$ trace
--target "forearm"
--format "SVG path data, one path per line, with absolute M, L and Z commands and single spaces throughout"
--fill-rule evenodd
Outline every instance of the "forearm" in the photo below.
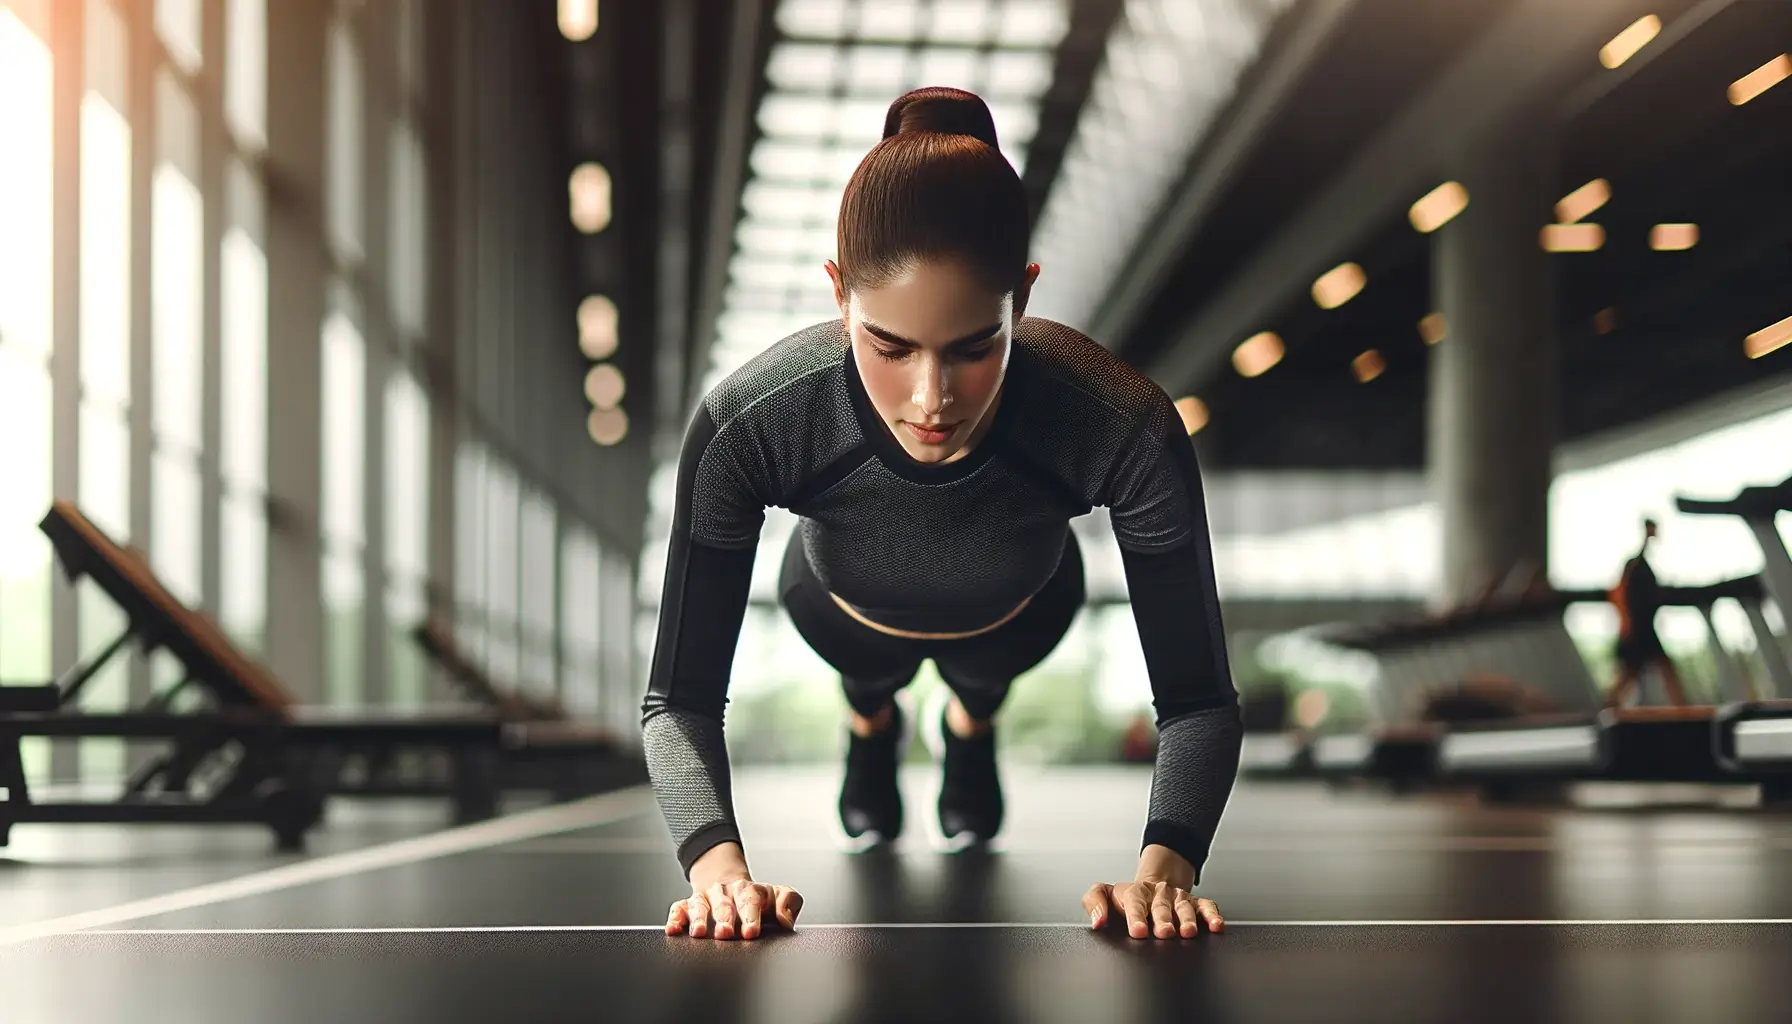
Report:
M 1172 857 L 1186 863 L 1190 884 L 1198 881 L 1236 778 L 1242 744 L 1242 725 L 1235 702 L 1220 706 L 1183 715 L 1162 725 L 1141 856 L 1141 870 L 1175 867 Z
M 697 862 L 713 848 L 726 844 L 741 845 L 733 814 L 729 766 L 721 720 L 662 702 L 650 695 L 643 722 L 643 743 L 649 775 L 682 869 L 690 876 Z

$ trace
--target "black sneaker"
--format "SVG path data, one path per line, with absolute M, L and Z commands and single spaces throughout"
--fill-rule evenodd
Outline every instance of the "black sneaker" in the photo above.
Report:
M 988 843 L 999 832 L 1004 816 L 1004 801 L 996 761 L 996 740 L 993 726 L 981 734 L 967 739 L 956 736 L 946 725 L 947 694 L 930 707 L 926 717 L 926 740 L 941 766 L 942 782 L 938 802 L 938 821 L 942 846 L 950 852 Z
M 838 806 L 841 824 L 850 849 L 862 850 L 894 842 L 901 832 L 903 825 L 903 809 L 898 783 L 898 767 L 906 735 L 904 714 L 900 704 L 893 704 L 890 724 L 878 734 L 863 739 L 849 730 L 845 770 Z

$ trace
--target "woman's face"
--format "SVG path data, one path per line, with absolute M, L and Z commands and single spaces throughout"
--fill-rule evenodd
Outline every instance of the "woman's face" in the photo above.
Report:
M 856 364 L 873 408 L 911 458 L 924 463 L 943 463 L 964 455 L 987 429 L 1005 375 L 1014 324 L 1022 315 L 1038 265 L 1029 265 L 1022 288 L 1013 292 L 992 291 L 958 263 L 944 260 L 921 262 L 880 287 L 845 291 L 837 264 L 828 260 L 827 267 L 850 338 Z

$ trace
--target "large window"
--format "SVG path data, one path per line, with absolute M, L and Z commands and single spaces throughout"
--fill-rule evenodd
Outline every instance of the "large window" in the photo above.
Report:
M 520 615 L 521 660 L 518 684 L 533 692 L 549 695 L 557 690 L 556 626 L 556 526 L 554 506 L 550 500 L 532 489 L 525 489 L 521 505 Z
M 426 692 L 426 669 L 409 633 L 424 617 L 429 535 L 429 404 L 424 391 L 409 373 L 399 370 L 388 379 L 384 399 L 384 534 L 387 588 L 385 606 L 389 635 L 387 656 L 388 690 L 392 703 L 405 707 L 423 702 Z
M 585 529 L 569 525 L 562 533 L 559 559 L 560 581 L 560 612 L 561 698 L 574 714 L 591 715 L 600 712 L 598 682 L 600 675 L 602 552 L 596 539 Z
M 320 500 L 323 556 L 322 576 L 325 617 L 326 671 L 324 690 L 327 701 L 336 706 L 361 704 L 365 695 L 364 569 L 365 381 L 365 350 L 362 335 L 347 317 L 338 312 L 328 316 L 322 329 L 321 488 Z
M 500 457 L 487 461 L 484 493 L 486 538 L 487 667 L 493 678 L 507 684 L 514 684 L 519 678 L 519 590 L 518 541 L 519 499 L 517 478 L 511 466 Z
M 50 616 L 51 548 L 35 526 L 49 506 L 52 494 L 51 385 L 48 360 L 52 342 L 52 221 L 53 142 L 51 129 L 52 59 L 47 44 L 16 15 L 0 3 L 0 139 L 6 140 L 7 156 L 0 163 L 0 247 L 0 433 L 7 441 L 7 478 L 0 490 L 0 683 L 46 681 L 51 675 Z M 36 745 L 28 769 L 41 771 L 41 745 Z
M 237 642 L 252 652 L 262 652 L 266 630 L 267 538 L 265 507 L 267 480 L 267 337 L 267 259 L 257 241 L 261 233 L 261 191 L 240 161 L 227 164 L 226 188 L 230 221 L 220 242 L 220 419 L 219 460 L 221 477 L 220 550 L 229 554 L 220 561 L 219 619 L 222 626 Z

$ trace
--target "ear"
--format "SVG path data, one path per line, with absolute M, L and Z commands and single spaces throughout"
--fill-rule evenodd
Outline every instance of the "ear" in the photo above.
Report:
M 841 273 L 834 260 L 825 260 L 824 265 L 832 284 L 835 302 L 844 319 L 849 315 L 849 305 Z
M 1017 321 L 1023 317 L 1028 303 L 1033 285 L 1037 279 L 1041 269 L 1038 263 L 1030 263 L 1026 269 L 1023 281 L 1014 293 L 1013 302 L 1013 318 Z

